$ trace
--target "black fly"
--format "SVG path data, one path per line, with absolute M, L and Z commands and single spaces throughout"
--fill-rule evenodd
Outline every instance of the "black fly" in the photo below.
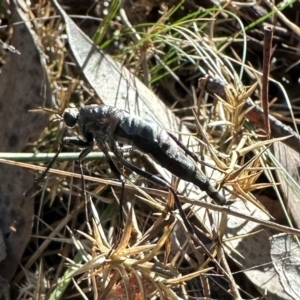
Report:
M 69 127 L 74 127 L 77 123 L 79 132 L 83 139 L 76 137 L 66 137 L 64 141 L 79 145 L 85 148 L 79 156 L 79 160 L 82 160 L 92 149 L 95 140 L 100 150 L 103 151 L 112 170 L 117 176 L 124 186 L 125 181 L 118 168 L 109 155 L 108 151 L 111 150 L 122 164 L 138 174 L 157 184 L 167 186 L 171 191 L 174 197 L 176 205 L 187 228 L 190 232 L 194 232 L 191 225 L 185 216 L 176 193 L 170 185 L 164 180 L 147 172 L 143 171 L 131 164 L 120 155 L 116 142 L 132 145 L 142 152 L 152 157 L 156 162 L 181 179 L 193 183 L 208 194 L 218 205 L 225 205 L 231 203 L 226 200 L 210 183 L 207 177 L 202 174 L 191 159 L 187 158 L 187 154 L 192 155 L 174 136 L 163 129 L 156 123 L 148 119 L 138 116 L 129 114 L 127 111 L 105 105 L 89 105 L 79 109 L 75 108 L 70 108 L 66 109 L 63 116 L 65 124 Z

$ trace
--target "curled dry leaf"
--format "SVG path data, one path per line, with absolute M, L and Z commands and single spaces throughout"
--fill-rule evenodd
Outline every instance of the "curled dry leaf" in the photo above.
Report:
M 271 246 L 271 250 L 270 252 L 273 264 L 280 278 L 280 282 L 284 290 L 287 294 L 286 299 L 290 299 L 290 297 L 295 300 L 299 299 L 300 291 L 300 273 L 299 269 L 300 259 L 300 254 L 299 243 L 292 235 L 284 234 L 278 234 L 270 237 Z

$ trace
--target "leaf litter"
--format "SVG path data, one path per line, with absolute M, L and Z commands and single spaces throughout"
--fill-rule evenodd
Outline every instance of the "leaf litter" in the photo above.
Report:
M 102 34 L 98 41 L 106 44 L 105 51 L 98 50 L 54 0 L 53 2 L 65 21 L 50 18 L 54 10 L 48 2 L 32 12 L 52 20 L 48 23 L 39 21 L 38 33 L 59 31 L 52 43 L 52 47 L 44 47 L 53 60 L 48 65 L 55 100 L 54 109 L 60 113 L 73 102 L 77 105 L 99 102 L 116 105 L 143 116 L 148 115 L 171 131 L 181 133 L 183 143 L 209 163 L 222 169 L 221 173 L 199 165 L 211 179 L 221 186 L 222 193 L 236 201 L 228 211 L 200 201 L 205 195 L 180 181 L 178 189 L 186 200 L 191 199 L 194 205 L 182 204 L 187 213 L 191 214 L 199 237 L 206 251 L 202 252 L 189 242 L 188 235 L 181 226 L 178 215 L 168 213 L 164 208 L 166 199 L 171 200 L 167 193 L 148 183 L 137 180 L 137 192 L 132 194 L 135 203 L 128 203 L 126 225 L 118 250 L 114 228 L 118 222 L 112 205 L 106 206 L 98 199 L 118 199 L 120 194 L 104 161 L 86 164 L 85 173 L 105 179 L 96 184 L 92 181 L 86 181 L 88 198 L 95 206 L 91 219 L 93 226 L 86 226 L 82 218 L 84 203 L 80 201 L 80 180 L 60 176 L 45 182 L 45 189 L 40 207 L 36 241 L 46 239 L 46 243 L 37 243 L 38 247 L 31 260 L 24 258 L 27 280 L 33 280 L 34 276 L 29 276 L 35 261 L 46 265 L 50 263 L 45 255 L 58 242 L 63 265 L 67 260 L 71 265 L 65 265 L 66 276 L 59 285 L 45 285 L 41 290 L 47 299 L 52 299 L 63 283 L 69 297 L 83 297 L 92 291 L 94 298 L 146 299 L 151 296 L 169 299 L 187 299 L 192 296 L 248 298 L 255 298 L 255 290 L 246 291 L 243 284 L 235 274 L 243 273 L 263 296 L 267 290 L 268 299 L 289 299 L 288 295 L 278 282 L 276 274 L 270 263 L 270 248 L 265 240 L 275 232 L 265 228 L 259 231 L 258 223 L 267 225 L 271 211 L 265 213 L 256 196 L 258 187 L 268 190 L 270 186 L 280 195 L 273 169 L 281 170 L 280 164 L 276 163 L 267 145 L 274 141 L 263 141 L 263 133 L 256 131 L 258 121 L 249 117 L 250 112 L 256 112 L 256 106 L 244 107 L 250 97 L 259 95 L 259 87 L 254 84 L 261 74 L 241 59 L 233 62 L 237 52 L 228 50 L 235 42 L 228 39 L 228 33 L 220 40 L 227 26 L 220 26 L 219 22 L 226 16 L 231 16 L 231 3 L 223 10 L 210 8 L 202 14 L 196 11 L 183 17 L 179 8 L 190 9 L 195 8 L 189 0 L 175 7 L 162 5 L 159 11 L 163 16 L 158 24 L 151 24 L 150 32 L 136 25 L 133 12 L 145 6 L 134 6 L 124 11 L 128 20 L 124 26 L 116 15 L 109 14 L 106 20 L 106 37 Z M 201 106 L 196 106 L 197 101 L 191 92 L 183 96 L 174 83 L 178 83 L 187 91 L 193 90 L 193 78 L 201 78 L 208 73 L 217 76 L 230 87 L 225 93 L 210 97 L 205 93 L 201 99 Z M 41 151 L 54 151 L 57 146 L 56 137 L 62 135 L 62 126 L 52 121 L 34 146 Z M 86 82 L 75 78 L 81 73 L 70 64 L 64 64 L 65 54 L 60 38 L 62 24 L 65 24 L 70 50 L 85 77 Z M 130 56 L 129 71 L 103 52 L 117 53 L 118 48 L 112 50 L 113 30 L 118 33 L 124 48 L 120 55 L 115 56 L 123 62 Z M 171 97 L 178 100 L 173 104 L 181 123 L 167 107 L 135 77 L 133 73 L 143 80 L 148 86 L 151 81 L 156 93 L 169 104 Z M 244 89 L 236 71 L 239 66 L 254 80 L 250 89 Z M 144 167 L 160 173 L 171 182 L 171 176 L 160 167 L 144 160 Z M 143 45 L 151 45 L 151 50 L 163 62 L 158 65 L 153 64 L 151 54 L 143 55 Z M 13 281 L 22 286 L 23 298 L 31 289 L 21 283 L 23 274 L 21 270 Z M 51 282 L 51 276 L 41 267 L 35 280 Z M 58 164 L 57 167 L 77 172 L 77 165 Z M 136 29 L 141 38 L 134 48 L 132 27 Z M 233 273 L 234 267 L 225 256 L 224 249 L 241 270 Z M 142 166 L 142 157 L 133 151 L 131 159 Z M 205 140 L 205 146 L 190 135 L 190 130 L 197 133 L 199 138 Z M 54 213 L 51 219 L 47 219 L 47 203 Z M 72 262 L 71 244 L 78 254 Z M 121 38 L 132 21 L 127 39 Z M 180 243 L 169 243 L 175 233 Z M 277 229 L 287 233 L 289 228 L 278 225 Z M 90 192 L 96 188 L 102 193 L 98 196 Z M 212 45 L 216 45 L 224 52 L 220 55 Z M 169 25 L 177 18 L 183 18 L 174 26 Z M 183 115 L 188 108 L 193 118 Z M 261 172 L 269 181 L 256 182 L 261 180 Z M 296 180 L 292 189 L 297 193 L 298 187 Z M 281 202 L 283 206 L 291 204 L 285 204 L 286 191 Z M 135 180 L 134 174 L 127 173 L 128 178 Z M 281 133 L 276 137 L 281 139 L 288 134 Z M 246 34 L 256 36 L 251 28 Z M 210 28 L 210 34 L 204 34 L 205 28 Z M 72 281 L 77 292 L 72 294 Z M 236 218 L 234 211 L 240 212 L 240 218 Z M 52 233 L 44 224 L 52 225 Z M 246 8 L 239 8 L 244 17 Z M 279 176 L 281 183 L 289 180 Z M 251 222 L 241 215 L 251 216 Z M 70 273 L 70 268 L 82 271 Z M 152 13 L 146 9 L 145 18 Z M 256 46 L 258 40 L 253 37 L 252 41 Z M 55 277 L 64 278 L 62 272 Z M 70 230 L 64 227 L 69 221 Z M 127 186 L 125 195 L 131 193 Z M 247 19 L 252 21 L 248 10 Z M 61 203 L 60 210 L 54 207 Z M 216 30 L 217 36 L 210 35 Z M 264 266 L 268 263 L 268 273 Z M 258 9 L 256 16 L 262 14 Z

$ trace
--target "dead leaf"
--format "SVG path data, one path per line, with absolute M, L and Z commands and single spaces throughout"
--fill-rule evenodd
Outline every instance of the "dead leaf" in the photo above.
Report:
M 20 151 L 25 147 L 27 143 L 35 140 L 46 125 L 48 120 L 47 116 L 40 113 L 28 112 L 31 109 L 44 106 L 45 101 L 49 107 L 50 91 L 47 75 L 43 66 L 41 59 L 40 51 L 34 39 L 34 35 L 30 28 L 30 22 L 24 22 L 30 17 L 12 1 L 10 9 L 13 17 L 12 22 L 19 24 L 14 26 L 13 30 L 12 45 L 22 54 L 18 55 L 10 52 L 7 53 L 6 63 L 1 70 L 0 85 L 0 118 L 1 122 L 0 141 L 0 147 L 1 151 L 11 151 L 15 152 Z M 23 194 L 33 183 L 34 178 L 32 173 L 24 169 L 1 164 L 0 181 L 1 181 L 0 192 L 0 214 L 2 217 L 0 224 L 2 233 L 2 237 L 6 245 L 6 256 L 0 263 L 0 277 L 6 280 L 10 281 L 14 274 L 17 268 L 29 239 L 31 232 L 33 217 L 33 199 L 28 198 L 24 199 Z M 0 289 L 0 294 L 6 292 Z
M 257 201 L 258 199 L 270 214 L 276 221 L 276 223 L 283 224 L 281 225 L 286 225 L 286 219 L 283 212 L 280 202 L 269 197 L 265 195 L 257 195 Z
M 263 228 L 252 222 L 230 216 L 227 225 L 227 235 L 233 239 L 225 243 L 228 247 L 227 252 L 243 273 L 253 284 L 262 295 L 267 294 L 266 299 L 275 300 L 286 300 L 291 299 L 284 291 L 279 282 L 279 278 L 272 264 L 270 256 L 270 245 L 267 241 L 269 236 L 273 235 L 275 231 L 269 228 L 265 228 L 253 235 L 246 236 L 249 234 Z M 251 203 L 247 205 L 250 212 L 258 218 L 265 219 L 269 218 Z M 246 213 L 245 207 L 240 203 L 235 203 L 233 206 L 239 211 Z
M 292 235 L 284 234 L 278 234 L 270 237 L 271 247 L 270 252 L 273 264 L 280 278 L 280 282 L 284 289 L 286 293 L 296 300 L 299 299 L 300 291 L 300 284 L 299 286 L 300 278 L 300 272 L 299 268 L 300 260 L 300 252 L 299 245 Z
M 281 189 L 284 195 L 284 198 L 286 202 L 287 211 L 289 212 L 298 228 L 300 228 L 300 183 L 299 172 L 300 158 L 300 154 L 294 150 L 280 142 L 278 142 L 273 144 L 274 154 L 280 165 L 277 166 L 276 173 L 280 183 L 281 183 Z

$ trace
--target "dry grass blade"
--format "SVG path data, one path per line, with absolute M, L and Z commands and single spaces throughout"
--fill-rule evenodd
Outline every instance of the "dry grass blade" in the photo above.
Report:
M 256 218 L 249 215 L 245 214 L 223 207 L 209 203 L 202 202 L 198 202 L 194 200 L 183 197 L 181 197 L 182 201 L 195 205 L 199 206 L 226 214 L 233 215 L 246 220 L 250 220 L 259 224 L 261 224 L 267 227 L 273 228 L 287 233 L 294 234 L 300 237 L 300 231 L 296 229 L 291 228 L 278 224 Z M 8 164 L 19 165 L 23 167 L 44 171 L 46 167 L 40 167 L 29 164 L 13 162 L 12 161 L 0 159 L 0 162 L 6 163 Z M 122 185 L 118 182 L 105 180 L 98 178 L 84 175 L 84 179 L 87 180 L 96 182 L 101 183 L 109 183 L 107 184 L 120 187 Z M 48 173 L 60 174 L 66 176 L 75 177 L 80 178 L 80 174 L 72 173 L 64 171 L 54 169 L 50 169 Z M 155 195 L 162 195 L 166 196 L 167 192 L 159 192 L 156 190 L 152 190 L 147 188 L 145 190 Z M 133 188 L 129 184 L 126 188 Z

